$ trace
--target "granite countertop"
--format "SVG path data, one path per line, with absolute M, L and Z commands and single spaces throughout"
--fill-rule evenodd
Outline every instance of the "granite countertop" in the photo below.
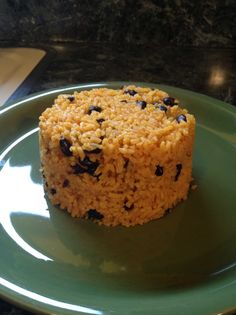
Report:
M 183 48 L 174 46 L 170 47 L 150 45 L 118 45 L 103 43 L 98 43 L 78 42 L 74 44 L 61 42 L 56 44 L 40 43 L 39 47 L 48 50 L 53 50 L 55 54 L 44 71 L 39 77 L 34 85 L 30 89 L 29 93 L 39 92 L 45 90 L 78 83 L 106 81 L 137 81 L 159 83 L 187 89 L 208 95 L 232 104 L 236 106 L 236 49 L 218 48 Z M 30 313 L 1 300 L 0 301 L 0 314 L 9 315 L 29 315 Z M 38 47 L 36 45 L 24 44 L 24 46 Z M 8 46 L 12 43 L 5 43 L 1 46 Z
M 37 79 L 36 83 L 27 90 L 28 94 L 69 85 L 81 83 L 105 81 L 125 81 L 148 82 L 170 85 L 190 90 L 208 95 L 232 104 L 236 106 L 236 48 L 198 48 L 149 45 L 137 45 L 125 44 L 122 48 L 122 45 L 116 45 L 109 43 L 98 43 L 80 42 L 75 44 L 69 43 L 60 43 L 50 45 L 46 43 L 40 43 L 39 45 L 21 44 L 22 46 L 37 47 L 53 52 L 53 56 L 43 72 Z M 0 46 L 12 46 L 12 43 L 5 43 Z
M 83 42 L 74 44 L 59 44 L 51 46 L 41 44 L 41 46 L 55 50 L 56 54 L 46 70 L 31 90 L 31 93 L 62 86 L 84 82 L 109 81 L 134 81 L 159 83 L 178 87 L 191 90 L 211 96 L 232 104 L 236 105 L 236 48 L 227 49 L 205 48 L 194 48 L 168 47 L 149 45 L 113 45 L 106 43 L 90 43 Z

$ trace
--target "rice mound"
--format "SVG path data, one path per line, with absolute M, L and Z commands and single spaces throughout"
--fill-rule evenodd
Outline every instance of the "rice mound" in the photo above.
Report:
M 74 217 L 90 219 L 108 226 L 114 226 L 118 225 L 131 226 L 144 223 L 161 217 L 178 203 L 187 198 L 192 176 L 192 156 L 195 128 L 195 118 L 184 109 L 180 108 L 177 100 L 171 97 L 164 91 L 130 85 L 117 90 L 105 88 L 86 90 L 68 95 L 60 95 L 56 98 L 52 107 L 46 109 L 40 117 L 39 130 L 41 169 L 43 175 L 45 189 L 52 203 L 67 211 Z

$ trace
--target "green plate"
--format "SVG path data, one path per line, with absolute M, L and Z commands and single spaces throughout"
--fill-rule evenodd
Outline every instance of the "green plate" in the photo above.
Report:
M 119 227 L 113 228 L 101 227 L 92 222 L 71 218 L 67 213 L 53 207 L 45 197 L 39 170 L 40 166 L 38 146 L 38 117 L 43 110 L 50 105 L 57 94 L 97 87 L 107 87 L 118 88 L 126 82 L 112 82 L 108 83 L 86 84 L 69 87 L 34 95 L 0 111 L 0 251 L 0 293 L 2 297 L 25 308 L 39 313 L 54 314 L 73 314 L 150 315 L 157 314 L 172 315 L 217 314 L 236 307 L 236 108 L 206 96 L 172 87 L 143 83 L 135 83 L 143 86 L 158 87 L 165 90 L 180 100 L 183 106 L 196 116 L 197 125 L 193 167 L 193 174 L 198 186 L 196 190 L 191 192 L 188 200 L 176 207 L 172 214 L 144 225 L 130 228 Z

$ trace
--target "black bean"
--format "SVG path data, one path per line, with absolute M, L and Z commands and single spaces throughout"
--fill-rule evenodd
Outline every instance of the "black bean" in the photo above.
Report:
M 68 100 L 71 102 L 73 102 L 75 99 L 75 97 L 73 96 L 68 96 Z
M 164 170 L 162 166 L 158 165 L 156 167 L 155 175 L 158 176 L 162 176 L 164 172 Z
M 147 104 L 147 102 L 145 101 L 137 101 L 136 104 L 142 108 L 140 109 L 145 109 Z
M 96 219 L 94 220 L 100 220 L 104 218 L 104 215 L 99 212 L 95 209 L 90 209 L 87 211 L 87 215 L 88 219 L 92 220 Z
M 94 161 L 93 163 L 89 158 L 90 157 L 84 156 L 86 157 L 82 160 L 79 159 L 79 162 L 82 166 L 87 167 L 91 167 L 89 166 L 93 165 Z
M 103 150 L 99 148 L 95 148 L 95 149 L 88 151 L 90 150 L 84 150 L 84 152 L 88 154 L 93 154 L 91 153 L 96 154 L 97 154 L 101 152 Z
M 176 117 L 176 120 L 179 124 L 182 120 L 183 121 L 187 122 L 187 119 L 185 115 L 181 114 Z
M 70 186 L 69 185 L 69 180 L 67 179 L 66 178 L 63 182 L 63 186 L 62 184 L 63 188 Z
M 85 171 L 86 172 L 90 175 L 94 175 L 94 174 L 96 170 L 99 165 L 99 162 L 97 161 L 94 162 L 92 161 L 86 156 L 83 160 L 79 160 L 80 165 L 81 164 Z
M 50 193 L 53 195 L 57 193 L 55 192 L 57 192 L 55 188 L 51 188 L 50 191 Z
M 70 149 L 72 145 L 70 141 L 64 138 L 61 138 L 59 142 L 60 144 L 60 148 L 63 154 L 67 156 L 72 156 L 72 151 L 71 153 Z
M 182 168 L 182 164 L 177 164 L 176 166 L 176 170 L 175 181 L 177 181 L 181 173 Z
M 159 108 L 161 111 L 165 111 L 166 112 L 167 111 L 167 107 L 162 105 L 160 105 Z
M 100 118 L 96 120 L 100 125 L 106 120 L 102 118 Z
M 89 106 L 88 114 L 90 115 L 92 112 L 93 111 L 101 112 L 102 110 L 102 108 L 98 106 L 90 105 L 92 106 Z
M 86 170 L 89 175 L 94 175 L 95 172 L 99 164 L 98 162 L 95 166 L 95 163 L 94 165 L 90 167 Z
M 136 95 L 138 93 L 134 90 L 130 90 L 128 89 L 123 92 L 126 94 L 128 94 L 132 96 Z
M 77 165 L 73 165 L 72 168 L 74 170 L 74 174 L 82 174 L 86 172 L 86 169 L 81 166 L 80 164 L 75 164 Z
M 99 163 L 100 162 L 96 161 L 95 162 L 91 161 L 87 156 L 82 160 L 79 159 L 79 163 L 71 167 L 74 169 L 74 174 L 79 174 L 88 173 L 90 175 L 94 176 L 94 174 L 99 165 Z
M 121 100 L 121 102 L 126 103 L 127 103 L 127 100 Z
M 175 104 L 175 98 L 171 97 L 166 97 L 164 98 L 163 99 L 163 103 L 166 105 L 170 106 L 174 106 Z

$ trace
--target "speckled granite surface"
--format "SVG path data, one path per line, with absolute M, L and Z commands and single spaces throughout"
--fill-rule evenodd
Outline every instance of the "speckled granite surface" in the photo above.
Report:
M 68 45 L 58 44 L 53 46 L 57 53 L 56 57 L 38 81 L 38 84 L 33 87 L 32 92 L 35 92 L 55 87 L 83 82 L 106 81 L 142 81 L 147 82 L 160 83 L 183 88 L 209 95 L 236 105 L 236 49 L 220 49 L 178 48 L 148 45 L 127 45 L 125 46 L 94 43 L 85 43 L 75 45 L 67 44 Z
M 79 83 L 101 81 L 130 81 L 149 82 L 170 85 L 190 90 L 211 96 L 232 104 L 236 106 L 236 49 L 232 48 L 191 48 L 151 45 L 139 45 L 129 44 L 124 46 L 107 43 L 99 43 L 83 42 L 74 44 L 70 43 L 64 43 L 50 44 L 41 42 L 40 45 L 34 44 L 27 44 L 26 46 L 38 47 L 49 51 L 53 51 L 53 56 L 43 72 L 39 77 L 36 84 L 30 88 L 29 93 L 39 92 L 45 90 Z M 15 46 L 14 42 L 9 42 L 1 46 Z
M 84 40 L 89 41 L 116 41 L 130 43 L 150 43 L 155 44 L 160 43 L 164 45 L 169 44 L 181 46 L 198 46 L 236 47 L 236 1 L 232 0 L 223 1 L 219 0 L 201 0 L 197 1 L 181 0 L 96 0 L 89 1 L 75 0 L 61 1 L 63 0 L 43 1 L 33 0 L 29 1 L 11 0 L 1 0 L 0 7 L 0 40 L 16 40 L 20 42 L 37 42 L 42 40 L 59 41 L 68 41 L 72 42 Z

